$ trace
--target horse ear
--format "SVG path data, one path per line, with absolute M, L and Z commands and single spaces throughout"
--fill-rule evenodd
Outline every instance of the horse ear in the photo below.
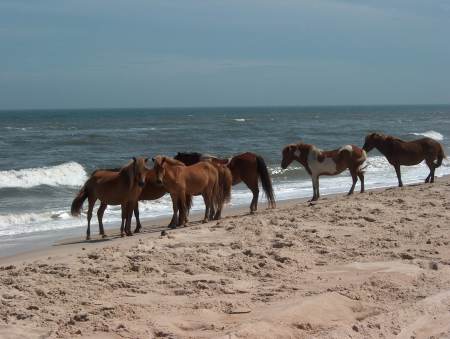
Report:
M 137 161 L 135 157 L 133 157 L 133 162 L 136 162 Z

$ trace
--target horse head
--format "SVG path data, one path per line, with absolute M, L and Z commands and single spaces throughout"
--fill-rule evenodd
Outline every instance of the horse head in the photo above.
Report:
M 378 133 L 371 133 L 366 136 L 364 145 L 363 146 L 363 150 L 365 150 L 367 152 L 371 151 L 372 149 L 377 147 L 380 143 L 384 141 L 386 137 L 382 134 Z
M 298 146 L 299 145 L 292 144 L 285 146 L 282 151 L 282 158 L 281 167 L 282 169 L 286 169 L 294 160 L 299 160 L 301 152 Z
M 137 158 L 133 157 L 133 159 L 132 168 L 134 181 L 138 184 L 139 187 L 144 187 L 147 173 L 150 170 L 146 167 L 147 161 L 148 163 L 148 158 L 145 158 L 141 157 Z
M 166 157 L 159 155 L 153 157 L 152 160 L 154 164 L 153 170 L 154 168 L 156 178 L 156 182 L 158 185 L 162 185 L 163 184 L 163 180 L 165 173 L 165 169 L 164 164 L 166 160 Z

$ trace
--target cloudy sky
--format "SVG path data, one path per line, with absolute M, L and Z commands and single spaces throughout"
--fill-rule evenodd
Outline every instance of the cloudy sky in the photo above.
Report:
M 0 0 L 0 109 L 21 108 L 141 107 L 182 106 L 300 105 L 393 104 L 450 103 L 450 0 L 161 0 Z

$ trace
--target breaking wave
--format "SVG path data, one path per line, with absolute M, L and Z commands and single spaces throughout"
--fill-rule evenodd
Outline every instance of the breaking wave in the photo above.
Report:
M 29 188 L 41 185 L 56 186 L 81 186 L 87 178 L 87 174 L 83 166 L 75 162 L 68 162 L 55 166 L 14 170 L 0 171 L 0 188 Z
M 444 138 L 444 136 L 440 133 L 436 131 L 432 130 L 424 132 L 417 132 L 410 133 L 410 134 L 418 136 L 423 136 L 431 138 L 438 141 L 442 141 Z

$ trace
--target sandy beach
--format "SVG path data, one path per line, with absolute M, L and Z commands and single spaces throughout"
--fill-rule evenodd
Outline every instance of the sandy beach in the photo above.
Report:
M 229 213 L 222 221 L 203 224 L 193 221 L 190 226 L 160 235 L 161 228 L 147 226 L 143 234 L 123 239 L 111 234 L 106 240 L 95 239 L 87 243 L 79 238 L 65 240 L 50 248 L 0 259 L 0 338 L 82 337 L 87 338 L 347 338 L 437 338 L 450 336 L 450 225 L 450 177 L 445 177 L 430 185 L 421 184 L 400 188 L 388 188 L 347 197 L 340 195 L 324 198 L 311 207 L 304 200 L 284 203 L 274 210 L 261 210 L 255 215 Z

